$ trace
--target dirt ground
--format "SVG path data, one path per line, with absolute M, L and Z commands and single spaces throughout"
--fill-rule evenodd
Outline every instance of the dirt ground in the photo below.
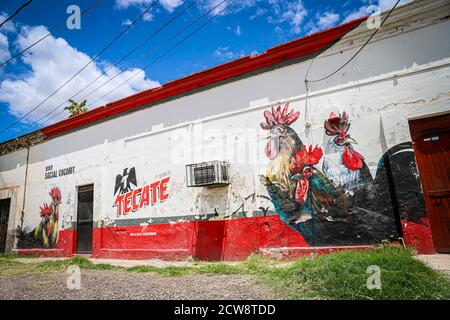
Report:
M 81 290 L 70 290 L 67 286 L 68 273 L 62 272 L 0 275 L 0 300 L 17 299 L 51 299 L 85 299 L 89 300 L 98 299 L 179 299 L 183 300 L 196 299 L 204 300 L 213 299 L 247 300 L 254 299 L 276 299 L 275 295 L 263 286 L 256 283 L 252 277 L 239 275 L 196 275 L 173 277 L 164 277 L 154 273 L 144 273 L 110 270 L 81 270 Z

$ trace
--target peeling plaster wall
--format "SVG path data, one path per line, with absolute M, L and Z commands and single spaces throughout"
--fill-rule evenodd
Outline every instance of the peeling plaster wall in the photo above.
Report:
M 382 154 L 398 144 L 411 141 L 408 124 L 409 119 L 450 111 L 450 45 L 448 41 L 450 26 L 448 19 L 439 20 L 449 6 L 445 1 L 418 1 L 402 8 L 357 58 L 338 74 L 324 82 L 312 83 L 308 95 L 303 81 L 308 67 L 313 63 L 309 77 L 318 78 L 330 72 L 347 60 L 367 37 L 369 33 L 363 25 L 351 32 L 318 58 L 255 75 L 147 108 L 57 137 L 30 149 L 24 224 L 25 230 L 31 230 L 40 222 L 39 207 L 50 200 L 48 193 L 52 187 L 59 187 L 62 193 L 59 230 L 72 230 L 76 222 L 76 187 L 94 183 L 94 220 L 97 227 L 141 226 L 142 231 L 152 224 L 186 222 L 194 220 L 251 217 L 260 209 L 273 209 L 264 187 L 260 184 L 258 176 L 265 173 L 267 162 L 264 152 L 266 133 L 261 130 L 259 124 L 264 119 L 262 113 L 272 105 L 289 102 L 292 108 L 301 112 L 300 119 L 291 126 L 306 145 L 324 145 L 328 139 L 322 127 L 330 112 L 346 112 L 350 115 L 352 136 L 359 142 L 357 149 L 363 155 L 374 177 Z M 118 218 L 114 204 L 114 188 L 116 176 L 126 168 L 136 168 L 137 187 L 144 186 L 164 177 L 170 177 L 169 190 L 170 197 L 165 201 Z M 185 164 L 211 160 L 224 160 L 231 162 L 230 187 L 212 188 L 186 188 Z M 18 225 L 22 204 L 26 151 L 22 150 L 0 157 L 0 169 L 7 189 L 17 192 L 10 220 L 10 231 Z M 47 165 L 57 169 L 75 167 L 75 174 L 44 180 Z M 193 230 L 181 234 L 184 239 L 191 239 Z M 95 247 L 109 246 L 104 237 Z M 9 191 L 0 190 L 0 197 L 8 197 Z M 223 248 L 233 245 L 227 242 Z

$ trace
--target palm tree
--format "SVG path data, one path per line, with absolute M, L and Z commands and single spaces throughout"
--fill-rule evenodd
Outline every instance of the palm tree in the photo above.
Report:
M 71 117 L 87 112 L 88 110 L 86 106 L 87 100 L 82 101 L 81 103 L 77 103 L 77 102 L 71 99 L 69 99 L 70 105 L 65 107 L 64 110 L 67 110 L 69 113 L 69 117 Z

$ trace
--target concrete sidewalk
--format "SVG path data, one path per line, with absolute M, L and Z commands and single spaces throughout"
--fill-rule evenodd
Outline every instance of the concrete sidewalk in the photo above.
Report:
M 442 272 L 447 275 L 450 276 L 450 254 L 436 254 L 432 255 L 417 255 L 417 259 L 425 263 L 434 269 L 435 269 Z
M 123 267 L 146 266 L 150 266 L 159 268 L 174 267 L 195 267 L 194 263 L 189 261 L 166 261 L 157 259 L 141 260 L 131 260 L 109 259 L 101 259 L 87 258 L 94 264 L 106 264 L 114 266 Z M 41 257 L 37 258 L 17 258 L 13 260 L 15 261 L 26 264 L 39 263 L 53 261 L 65 260 L 69 258 L 52 258 Z

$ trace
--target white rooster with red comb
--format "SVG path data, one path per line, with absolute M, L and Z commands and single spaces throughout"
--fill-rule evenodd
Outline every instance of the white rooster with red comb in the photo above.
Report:
M 358 188 L 366 186 L 373 181 L 372 177 L 362 155 L 354 150 L 353 145 L 357 143 L 348 133 L 350 126 L 348 116 L 346 112 L 338 116 L 332 112 L 329 117 L 325 122 L 324 126 L 326 135 L 330 136 L 327 144 L 325 148 L 325 153 L 322 168 L 325 175 L 329 180 L 333 181 L 335 185 L 342 189 L 347 190 Z

